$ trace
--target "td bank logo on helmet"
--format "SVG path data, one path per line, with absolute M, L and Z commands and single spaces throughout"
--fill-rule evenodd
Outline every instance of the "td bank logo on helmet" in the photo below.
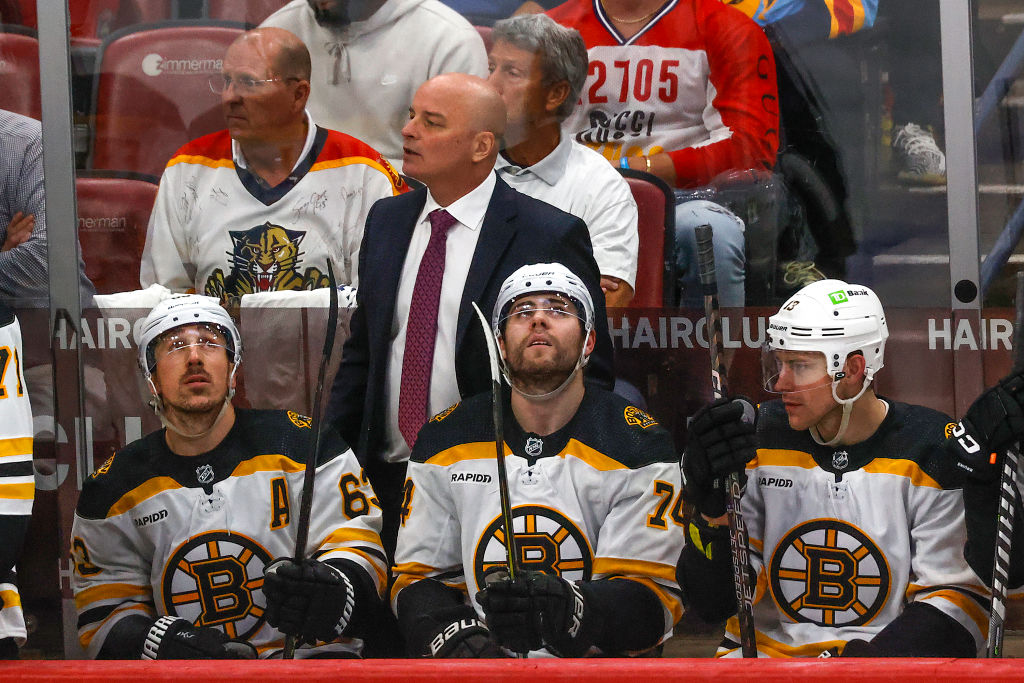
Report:
M 157 53 L 149 53 L 142 59 L 142 70 L 146 75 L 154 77 L 166 74 L 177 75 L 183 75 L 216 74 L 221 72 L 223 60 L 211 58 L 196 58 L 166 59 Z
M 868 296 L 868 290 L 864 289 L 850 289 L 848 290 L 839 290 L 828 295 L 832 303 L 836 305 L 848 302 L 850 297 L 861 296 Z

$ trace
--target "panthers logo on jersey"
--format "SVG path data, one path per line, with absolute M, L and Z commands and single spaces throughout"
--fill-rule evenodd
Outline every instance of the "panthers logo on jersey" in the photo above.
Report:
M 226 531 L 209 531 L 190 538 L 172 553 L 165 567 L 161 585 L 163 606 L 167 614 L 184 618 L 198 626 L 220 626 L 230 638 L 250 639 L 265 623 L 265 600 L 262 593 L 264 567 L 272 560 L 271 556 L 260 544 L 243 535 Z
M 313 267 L 306 268 L 304 273 L 300 275 L 301 255 L 300 246 L 306 235 L 303 231 L 290 230 L 268 222 L 244 231 L 229 231 L 233 248 L 228 254 L 231 264 L 231 271 L 226 277 L 221 269 L 215 269 L 205 283 L 205 294 L 219 298 L 223 301 L 235 301 L 245 294 L 271 291 L 310 290 L 329 286 L 328 278 L 320 269 Z
M 543 506 L 525 505 L 512 508 L 512 524 L 517 546 L 520 569 L 538 571 L 560 576 L 570 581 L 589 580 L 592 572 L 593 554 L 587 538 L 579 528 L 559 511 Z M 478 542 L 473 564 L 478 586 L 485 585 L 484 576 L 488 570 L 505 565 L 506 557 L 502 519 L 500 515 L 487 525 Z
M 885 605 L 891 585 L 891 572 L 885 556 L 876 544 L 862 531 L 849 523 L 832 519 L 817 519 L 800 524 L 789 531 L 776 547 L 771 557 L 769 573 L 772 597 L 781 611 L 796 622 L 809 622 L 827 626 L 858 626 L 868 624 Z

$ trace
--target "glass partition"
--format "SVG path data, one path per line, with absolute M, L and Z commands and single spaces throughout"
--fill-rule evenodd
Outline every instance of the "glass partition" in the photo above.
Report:
M 940 0 L 819 4 L 859 7 L 851 13 L 775 16 L 756 2 L 731 2 L 763 27 L 774 53 L 780 115 L 778 157 L 755 181 L 722 180 L 685 191 L 724 203 L 745 221 L 747 306 L 727 311 L 724 331 L 729 383 L 734 392 L 762 398 L 759 360 L 768 317 L 798 288 L 819 275 L 872 286 L 887 307 L 891 336 L 879 392 L 955 414 L 962 409 L 957 383 L 991 385 L 1009 368 L 1013 274 L 1024 257 L 1016 242 L 1024 225 L 1022 170 L 1024 19 L 1017 1 L 975 0 L 969 4 L 973 35 L 963 45 L 975 58 L 955 65 L 974 92 L 944 90 L 942 17 Z M 231 41 L 285 4 L 282 0 L 71 0 L 66 19 L 37 15 L 34 1 L 1 0 L 0 13 L 0 106 L 43 121 L 43 144 L 74 198 L 58 195 L 59 215 L 73 218 L 46 225 L 63 267 L 33 281 L 35 294 L 13 293 L 25 339 L 25 372 L 35 417 L 36 499 L 30 543 L 20 566 L 22 594 L 32 630 L 25 656 L 81 657 L 71 594 L 70 523 L 81 482 L 123 445 L 159 427 L 137 366 L 136 332 L 147 311 L 162 297 L 145 274 L 146 259 L 185 258 L 167 251 L 145 255 L 158 184 L 168 162 L 185 143 L 226 128 L 221 95 L 211 90 Z M 306 264 L 293 270 L 313 298 L 293 300 L 256 289 L 228 297 L 213 273 L 184 269 L 191 282 L 164 282 L 169 288 L 221 295 L 239 324 L 246 347 L 238 404 L 310 412 L 326 319 L 326 277 L 305 252 Z M 618 376 L 683 445 L 687 418 L 711 396 L 704 313 L 637 291 L 646 306 L 608 310 Z M 976 256 L 949 249 L 974 223 L 950 225 L 950 207 L 965 199 L 949 195 L 947 180 L 965 168 L 946 160 L 948 144 L 965 136 L 976 142 L 978 249 L 994 264 L 981 274 L 983 313 L 975 320 L 955 316 L 950 265 Z M 220 281 L 237 280 L 253 260 L 252 223 L 237 226 Z M 975 128 L 949 129 L 946 107 L 976 98 Z M 337 366 L 354 299 L 351 288 L 342 292 L 343 315 L 328 382 Z M 197 184 L 186 179 L 167 206 L 189 205 Z M 460 3 L 478 25 L 494 22 L 471 3 Z M 337 78 L 350 78 L 340 52 L 330 54 Z M 968 383 L 957 368 L 969 357 L 977 359 Z M 666 254 L 655 259 L 659 285 L 673 288 L 660 273 Z M 362 130 L 388 129 L 387 122 L 368 120 Z M 230 148 L 208 166 L 233 163 Z M 60 292 L 60 304 L 49 302 L 49 289 Z M 40 90 L 39 63 L 50 86 Z M 63 83 L 68 110 L 59 111 Z M 539 10 L 557 3 L 525 3 Z

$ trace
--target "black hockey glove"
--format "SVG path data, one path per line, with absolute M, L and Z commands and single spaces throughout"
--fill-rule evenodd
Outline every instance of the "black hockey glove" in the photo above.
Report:
M 148 632 L 143 645 L 142 659 L 257 659 L 257 650 L 246 641 L 229 639 L 220 629 L 209 627 L 196 627 L 185 619 L 168 616 L 164 616 L 157 620 Z
M 355 592 L 351 582 L 344 572 L 327 563 L 307 559 L 300 564 L 289 558 L 278 558 L 265 568 L 263 592 L 267 601 L 266 616 L 267 622 L 285 634 L 297 637 L 301 642 L 331 641 L 341 635 L 351 618 L 355 605 Z
M 973 403 L 946 443 L 956 469 L 967 478 L 979 482 L 994 482 L 998 477 L 1002 466 L 1001 457 L 1008 447 L 1024 438 L 1024 373 L 1017 372 L 1009 375 L 993 387 L 982 393 Z M 999 454 L 994 463 L 990 455 L 994 453 Z
M 716 518 L 725 513 L 727 493 L 725 478 L 732 472 L 739 473 L 741 485 L 746 482 L 745 465 L 756 456 L 755 435 L 756 408 L 753 403 L 742 397 L 731 398 L 721 398 L 702 408 L 695 414 L 688 428 L 689 436 L 682 463 L 687 498 L 699 512 L 711 518 Z
M 871 642 L 860 639 L 853 639 L 846 642 L 842 649 L 838 647 L 832 647 L 818 655 L 819 658 L 831 658 L 835 657 L 854 658 L 870 658 L 888 656 L 884 653 L 875 645 Z
M 489 630 L 477 616 L 473 608 L 466 605 L 461 605 L 433 615 L 439 625 L 428 637 L 423 655 L 435 658 L 507 658 L 505 652 L 491 639 Z
M 477 593 L 476 600 L 484 610 L 487 624 L 495 641 L 515 652 L 523 653 L 546 646 L 562 657 L 578 657 L 586 653 L 592 644 L 585 626 L 587 614 L 586 601 L 578 586 L 556 576 L 536 571 L 525 571 L 515 580 L 510 580 L 507 576 L 488 581 L 485 589 Z

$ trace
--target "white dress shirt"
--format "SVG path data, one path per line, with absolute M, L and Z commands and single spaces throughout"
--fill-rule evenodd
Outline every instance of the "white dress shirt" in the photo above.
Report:
M 447 234 L 445 268 L 442 282 L 437 321 L 437 332 L 429 392 L 428 415 L 436 414 L 460 400 L 455 363 L 455 351 L 458 317 L 464 288 L 482 225 L 496 182 L 496 174 L 490 173 L 480 185 L 448 206 L 441 207 L 429 192 L 413 232 L 401 274 L 392 324 L 387 374 L 387 422 L 388 444 L 383 457 L 386 462 L 400 462 L 408 459 L 410 450 L 398 427 L 398 410 L 405 342 L 410 307 L 417 274 L 431 234 L 428 214 L 437 208 L 445 208 L 457 221 Z
M 496 171 L 513 189 L 545 202 L 580 218 L 586 223 L 591 239 L 595 259 L 602 275 L 615 277 L 635 288 L 639 244 L 637 206 L 627 183 L 603 156 L 562 134 L 559 145 L 544 158 L 531 166 L 523 168 L 514 165 L 500 154 L 496 162 Z

